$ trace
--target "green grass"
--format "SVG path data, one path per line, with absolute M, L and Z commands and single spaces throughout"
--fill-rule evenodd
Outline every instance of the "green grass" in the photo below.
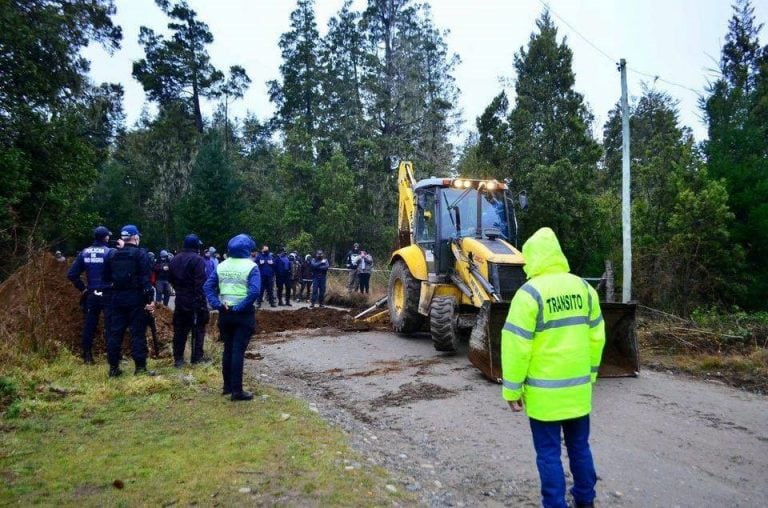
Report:
M 166 361 L 153 364 L 162 374 L 155 378 L 127 376 L 108 380 L 105 366 L 85 367 L 70 355 L 62 355 L 51 362 L 42 362 L 34 367 L 5 368 L 0 377 L 6 402 L 0 425 L 0 505 L 17 504 L 108 506 L 163 505 L 243 505 L 248 504 L 332 506 L 387 505 L 405 500 L 400 493 L 390 494 L 384 486 L 392 481 L 384 470 L 364 467 L 347 470 L 347 461 L 364 462 L 349 449 L 341 432 L 329 427 L 301 401 L 294 400 L 266 387 L 258 387 L 255 401 L 235 404 L 220 395 L 220 373 L 215 365 L 177 371 Z M 239 491 L 250 487 L 249 494 Z

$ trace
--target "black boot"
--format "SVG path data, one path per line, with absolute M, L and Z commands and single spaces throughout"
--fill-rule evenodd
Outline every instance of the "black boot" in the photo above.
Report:
M 148 368 L 144 365 L 145 366 L 136 366 L 134 374 L 136 376 L 155 376 L 158 374 L 154 371 L 150 371 L 146 369 Z
M 109 373 L 108 372 L 109 377 L 118 377 L 122 375 L 122 370 L 118 367 L 120 366 L 110 366 Z
M 178 359 L 174 361 L 174 367 L 178 369 L 181 368 L 183 368 L 185 364 L 185 361 L 182 359 Z
M 231 397 L 231 401 L 249 401 L 253 399 L 253 393 L 246 391 L 242 391 L 237 393 L 232 393 Z
M 82 355 L 82 357 L 84 364 L 88 365 L 92 365 L 94 364 L 94 360 L 92 354 L 93 353 L 89 350 L 90 351 L 84 351 Z

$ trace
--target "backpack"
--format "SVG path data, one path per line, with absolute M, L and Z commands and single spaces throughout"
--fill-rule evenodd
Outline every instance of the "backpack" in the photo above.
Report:
M 115 251 L 114 255 L 110 258 L 110 262 L 112 285 L 113 289 L 135 289 L 139 287 L 138 278 L 139 264 L 138 249 L 124 248 Z

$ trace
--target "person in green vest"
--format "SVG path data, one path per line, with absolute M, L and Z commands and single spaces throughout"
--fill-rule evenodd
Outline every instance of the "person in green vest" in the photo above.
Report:
M 256 322 L 254 303 L 260 294 L 261 275 L 257 266 L 250 257 L 251 250 L 255 250 L 256 243 L 249 235 L 241 234 L 232 238 L 228 243 L 228 258 L 221 262 L 209 276 L 204 285 L 204 292 L 209 303 L 213 309 L 219 311 L 218 325 L 224 348 L 222 359 L 223 395 L 229 395 L 232 401 L 245 401 L 253 399 L 253 393 L 243 390 L 243 378 L 244 356 L 249 342 L 255 330 Z
M 555 234 L 550 228 L 541 228 L 528 239 L 522 250 L 526 263 L 524 268 L 529 280 L 517 292 L 511 302 L 506 322 L 501 333 L 502 395 L 514 413 L 525 409 L 530 422 L 541 485 L 542 504 L 546 508 L 566 508 L 566 485 L 561 458 L 561 432 L 564 437 L 574 483 L 571 493 L 577 507 L 592 507 L 595 497 L 596 473 L 589 444 L 592 385 L 596 380 L 605 339 L 604 324 L 596 291 L 583 279 L 569 273 L 569 265 Z

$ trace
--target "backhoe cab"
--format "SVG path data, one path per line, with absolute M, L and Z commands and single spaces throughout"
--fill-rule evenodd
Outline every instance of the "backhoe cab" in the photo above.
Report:
M 399 203 L 399 224 L 398 249 L 392 254 L 390 262 L 392 267 L 387 300 L 391 322 L 396 332 L 407 334 L 425 330 L 430 332 L 435 348 L 440 351 L 456 352 L 462 339 L 469 338 L 469 360 L 491 380 L 501 379 L 500 358 L 500 338 L 510 300 L 527 279 L 523 271 L 524 259 L 516 246 L 518 242 L 517 209 L 526 207 L 524 192 L 514 196 L 503 181 L 458 178 L 430 178 L 415 182 L 411 162 L 400 162 L 398 169 Z M 623 351 L 619 356 L 626 360 L 620 373 L 632 375 L 637 371 L 636 341 L 621 339 Z M 634 334 L 634 307 L 629 313 L 624 308 L 620 314 L 625 318 L 629 317 L 630 329 Z M 627 319 L 623 319 L 622 326 L 627 327 Z M 611 317 L 605 316 L 610 328 Z

